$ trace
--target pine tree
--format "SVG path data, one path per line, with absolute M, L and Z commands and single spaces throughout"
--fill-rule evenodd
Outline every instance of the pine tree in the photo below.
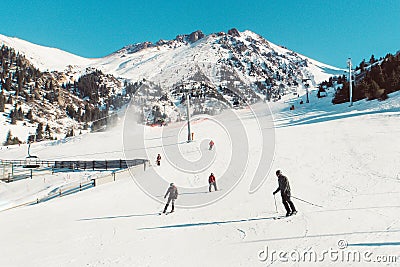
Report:
M 24 118 L 23 112 L 21 107 L 19 107 L 17 111 L 17 119 L 19 120 L 23 120 Z
M 11 124 L 16 124 L 17 120 L 17 116 L 15 110 L 11 110 L 10 114 L 9 115 L 11 122 Z
M 69 137 L 75 136 L 74 135 L 74 133 L 73 128 L 69 131 L 67 131 L 66 138 Z
M 12 136 L 10 129 L 7 134 L 5 142 L 2 144 L 6 146 L 10 144 L 11 144 Z
M 27 112 L 26 117 L 29 121 L 30 122 L 32 122 L 33 117 L 32 110 L 31 109 Z
M 369 61 L 370 64 L 372 64 L 376 62 L 377 61 L 374 56 L 375 55 L 371 55 L 371 57 Z
M 379 85 L 373 79 L 371 83 L 369 86 L 368 86 L 366 94 L 367 94 L 368 100 L 376 99 L 378 97 L 378 93 L 380 89 Z
M 4 90 L 9 91 L 11 90 L 11 79 L 10 75 L 6 78 L 3 88 L 4 86 Z
M 73 119 L 76 117 L 76 113 L 75 109 L 72 105 L 68 105 L 66 108 L 66 112 L 69 117 Z
M 365 70 L 366 63 L 364 58 L 363 60 L 360 64 L 360 67 L 359 67 L 361 71 L 362 72 L 366 71 Z
M 45 131 L 46 137 L 50 139 L 51 137 L 51 132 L 50 128 L 48 124 L 46 124 Z
M 0 95 L 0 112 L 4 112 L 5 108 L 5 97 L 2 92 Z
M 43 124 L 41 123 L 39 123 L 37 128 L 36 131 L 36 140 L 39 141 L 43 140 Z
M 21 143 L 21 141 L 17 138 L 19 137 L 12 137 L 11 131 L 9 130 L 6 137 L 6 141 L 2 143 L 4 144 L 2 145 L 12 145 Z

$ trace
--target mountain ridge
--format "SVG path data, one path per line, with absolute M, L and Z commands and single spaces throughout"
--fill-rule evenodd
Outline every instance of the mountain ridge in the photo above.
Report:
M 146 48 L 157 47 L 175 42 L 188 43 L 194 43 L 208 36 L 216 36 L 220 37 L 226 35 L 237 37 L 240 37 L 241 34 L 252 35 L 257 38 L 261 38 L 275 47 L 279 47 L 286 50 L 285 52 L 295 52 L 283 47 L 275 44 L 265 39 L 260 35 L 249 30 L 241 32 L 234 28 L 232 28 L 226 33 L 222 31 L 205 35 L 201 30 L 197 30 L 189 34 L 183 34 L 177 35 L 175 39 L 169 40 L 161 40 L 161 39 L 154 44 L 150 41 L 146 41 L 133 44 L 129 44 L 103 57 L 95 58 L 90 58 L 84 57 L 62 50 L 62 49 L 40 45 L 15 37 L 11 37 L 0 34 L 0 44 L 4 44 L 22 53 L 38 68 L 43 71 L 53 71 L 51 70 L 64 71 L 69 66 L 82 66 L 96 65 L 97 60 L 106 58 L 125 50 L 132 49 L 131 53 L 138 52 Z M 299 54 L 301 56 L 313 62 L 317 62 L 325 66 L 333 69 L 340 70 L 340 68 L 326 64 Z M 62 63 L 59 61 L 67 61 L 67 63 Z M 47 57 L 43 54 L 48 54 Z M 61 60 L 56 60 L 57 57 Z
M 14 77 L 26 68 L 15 65 L 9 66 L 12 72 L 8 77 L 6 98 L 15 98 L 10 101 L 15 107 L 8 106 L 4 115 L 10 118 L 11 112 L 19 107 L 14 103 L 28 101 L 34 91 L 39 96 L 50 98 L 64 96 L 80 98 L 79 103 L 68 99 L 53 102 L 53 108 L 76 121 L 92 123 L 85 114 L 92 113 L 84 102 L 90 103 L 90 109 L 97 109 L 96 114 L 105 110 L 113 111 L 134 94 L 138 95 L 137 104 L 142 105 L 144 123 L 154 123 L 164 119 L 160 110 L 167 105 L 168 118 L 180 119 L 180 114 L 184 113 L 181 109 L 184 102 L 184 84 L 190 86 L 192 96 L 197 98 L 193 113 L 215 114 L 215 110 L 232 107 L 235 105 L 250 104 L 260 100 L 276 101 L 286 94 L 297 93 L 308 88 L 313 89 L 320 82 L 334 75 L 343 75 L 343 70 L 314 60 L 270 42 L 259 35 L 248 30 L 241 32 L 233 28 L 226 33 L 220 32 L 206 35 L 199 30 L 188 34 L 178 35 L 174 40 L 161 40 L 155 43 L 145 42 L 126 46 L 102 58 L 90 59 L 78 56 L 62 50 L 38 45 L 16 38 L 0 35 L 0 45 L 10 47 L 42 72 L 49 76 L 45 83 L 41 83 L 32 90 L 35 79 L 25 79 L 26 84 L 18 85 Z M 72 127 L 80 132 L 85 125 L 79 123 Z M 63 133 L 68 127 L 53 130 Z M 40 98 L 36 97 L 37 106 L 40 106 Z M 5 84 L 6 77 L 2 77 L 2 84 Z M 100 119 L 92 114 L 90 118 Z M 54 88 L 49 88 L 50 80 Z M 20 93 L 26 97 L 21 99 Z

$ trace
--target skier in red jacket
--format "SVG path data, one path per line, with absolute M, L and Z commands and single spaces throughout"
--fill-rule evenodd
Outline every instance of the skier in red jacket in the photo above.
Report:
M 209 192 L 211 192 L 211 186 L 214 186 L 215 191 L 217 191 L 216 181 L 215 177 L 213 173 L 211 173 L 211 175 L 209 177 Z
M 213 140 L 210 140 L 209 145 L 209 150 L 212 150 L 214 145 L 214 144 Z
M 159 153 L 156 160 L 157 165 L 160 166 L 161 156 Z

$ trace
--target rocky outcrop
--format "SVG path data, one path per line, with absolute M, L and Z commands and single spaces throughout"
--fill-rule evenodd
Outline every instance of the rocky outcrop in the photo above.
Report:
M 154 47 L 154 44 L 151 42 L 142 42 L 144 43 L 139 43 L 132 45 L 126 46 L 125 49 L 127 52 L 128 53 L 134 53 L 147 48 L 150 47 Z
M 236 28 L 231 28 L 233 29 L 228 30 L 228 35 L 230 35 L 234 37 L 240 37 L 240 33 L 239 32 Z
M 205 37 L 204 33 L 202 31 L 198 30 L 196 31 L 191 33 L 188 37 L 188 39 L 189 43 L 193 43 Z

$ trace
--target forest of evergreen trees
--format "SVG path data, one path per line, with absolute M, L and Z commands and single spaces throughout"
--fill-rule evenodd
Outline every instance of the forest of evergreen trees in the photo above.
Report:
M 91 123 L 91 130 L 95 131 L 110 123 L 115 120 L 115 116 L 109 115 L 111 110 L 117 110 L 128 102 L 131 94 L 116 94 L 101 81 L 105 75 L 99 70 L 94 70 L 94 71 L 81 76 L 76 82 L 72 83 L 63 84 L 62 87 L 80 98 L 86 100 L 83 108 L 79 107 L 76 109 L 72 104 L 66 105 L 66 111 L 67 115 L 78 122 Z M 127 92 L 132 85 L 125 82 L 125 91 Z M 71 136 L 71 133 L 67 134 Z
M 4 146 L 12 145 L 16 144 L 20 144 L 22 142 L 17 138 L 19 137 L 13 137 L 11 131 L 8 131 L 6 138 L 6 139 L 3 143 Z
M 40 109 L 43 114 L 50 112 L 43 107 L 44 101 L 64 111 L 67 116 L 75 120 L 86 128 L 90 127 L 93 132 L 112 122 L 115 118 L 110 111 L 116 110 L 120 108 L 129 101 L 129 94 L 116 94 L 114 88 L 107 87 L 104 80 L 116 80 L 110 75 L 106 75 L 98 70 L 94 70 L 80 77 L 77 81 L 60 85 L 55 77 L 62 76 L 55 72 L 51 73 L 40 71 L 31 65 L 29 61 L 22 55 L 18 53 L 13 49 L 2 44 L 0 51 L 0 112 L 4 112 L 7 104 L 12 105 L 8 115 L 11 124 L 15 124 L 19 121 L 27 120 L 31 123 L 38 123 L 38 127 L 36 137 L 36 141 L 51 139 L 51 129 L 47 127 L 43 135 L 43 126 L 36 119 L 39 115 L 35 114 L 35 110 Z M 21 107 L 22 103 L 37 107 L 24 113 Z M 132 90 L 132 84 L 125 84 L 127 92 Z M 14 142 L 11 135 L 5 143 L 10 144 Z M 69 129 L 65 136 L 70 136 L 74 129 Z M 78 97 L 79 102 L 74 96 Z
M 384 58 L 378 61 L 372 56 L 368 64 L 363 60 L 356 69 L 362 71 L 356 78 L 356 80 L 353 84 L 353 101 L 356 101 L 367 98 L 369 100 L 378 99 L 383 100 L 387 98 L 390 93 L 400 90 L 400 52 L 395 55 L 389 54 Z M 335 104 L 350 102 L 349 93 L 349 83 L 345 76 L 341 80 L 343 87 L 337 91 L 332 101 Z M 370 65 L 370 69 L 366 67 Z

